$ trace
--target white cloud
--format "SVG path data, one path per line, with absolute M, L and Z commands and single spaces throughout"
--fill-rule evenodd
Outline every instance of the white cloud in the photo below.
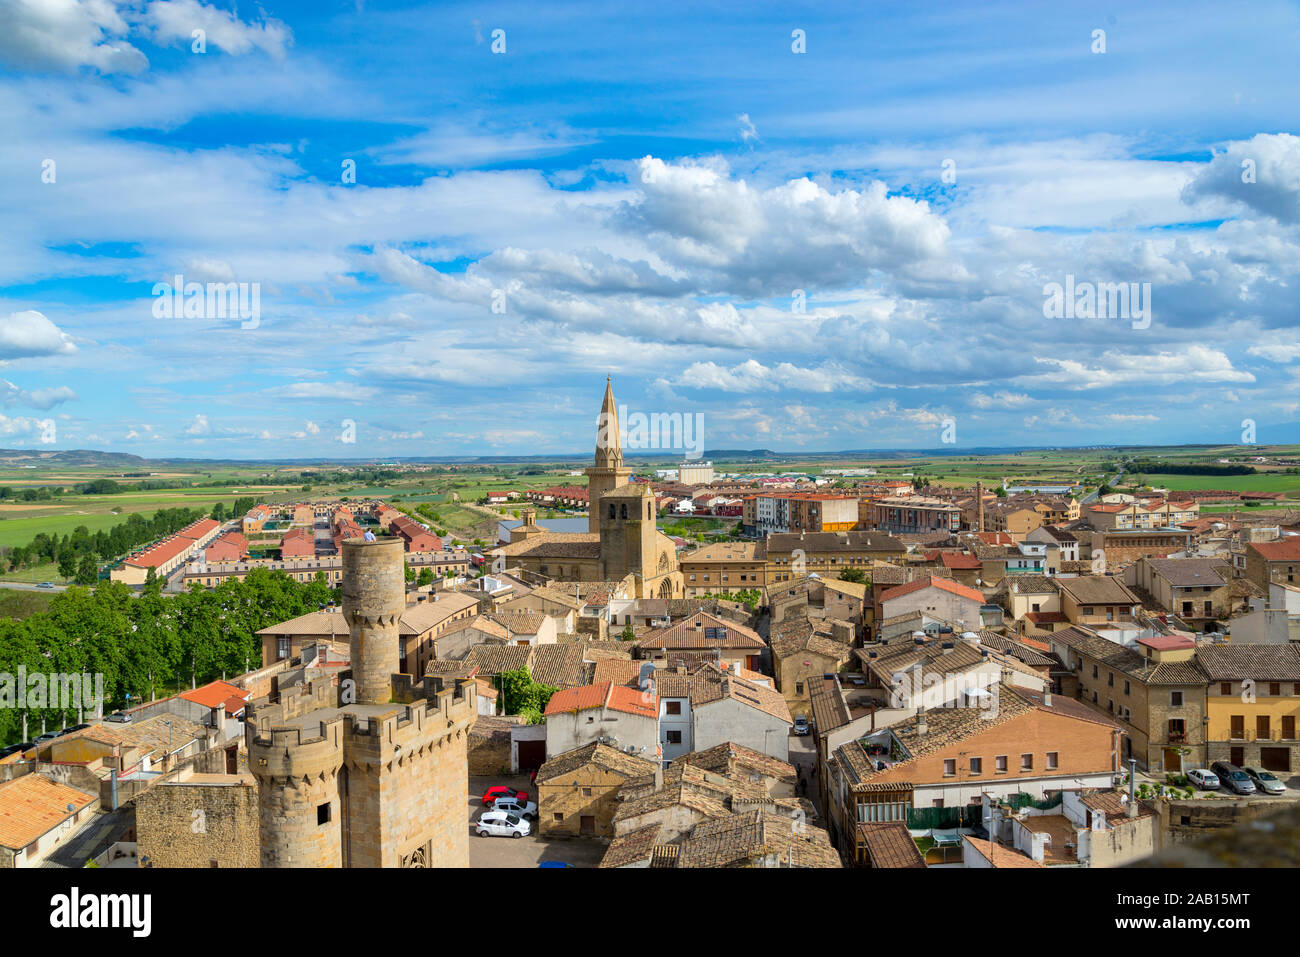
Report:
M 273 19 L 265 19 L 259 23 L 246 23 L 238 19 L 234 14 L 194 0 L 154 0 L 147 8 L 142 19 L 157 44 L 164 45 L 177 41 L 187 46 L 191 45 L 193 30 L 205 30 L 207 42 L 232 55 L 245 55 L 258 48 L 276 58 L 282 58 L 292 41 L 291 31 L 282 23 Z
M 0 379 L 0 401 L 6 406 L 17 404 L 43 410 L 48 410 L 64 402 L 76 400 L 78 396 L 73 390 L 65 386 L 38 389 L 30 391 L 22 389 L 8 380 Z
M 211 430 L 210 424 L 207 416 L 202 414 L 196 414 L 190 425 L 185 430 L 185 434 L 191 436 L 201 436 L 210 434 Z
M 105 73 L 138 73 L 148 68 L 148 59 L 125 39 L 130 27 L 119 10 L 116 0 L 0 0 L 0 59 L 24 70 L 53 70 L 73 72 L 84 66 Z
M 0 321 L 0 360 L 44 356 L 63 355 L 77 352 L 70 336 L 63 332 L 41 313 L 30 310 L 11 314 Z

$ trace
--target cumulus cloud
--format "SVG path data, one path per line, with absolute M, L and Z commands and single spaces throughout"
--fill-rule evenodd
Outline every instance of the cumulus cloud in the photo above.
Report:
M 73 390 L 65 386 L 38 389 L 29 391 L 21 388 L 8 380 L 0 379 L 0 400 L 5 406 L 20 405 L 43 410 L 48 410 L 64 402 L 76 400 L 78 396 Z
M 245 23 L 232 13 L 194 0 L 154 0 L 147 8 L 142 19 L 157 44 L 164 45 L 177 41 L 187 45 L 191 44 L 193 31 L 201 28 L 205 33 L 207 42 L 232 55 L 245 55 L 258 48 L 276 58 L 282 58 L 292 41 L 291 32 L 282 22 L 269 18 L 257 23 Z
M 188 427 L 184 430 L 186 435 L 191 436 L 203 436 L 211 433 L 211 427 L 207 416 L 203 414 L 196 414 Z
M 125 39 L 131 28 L 114 0 L 0 0 L 0 59 L 23 70 L 74 72 L 84 66 L 106 74 L 115 73 L 136 74 L 148 68 L 148 61 L 144 54 Z
M 0 360 L 69 354 L 77 351 L 71 338 L 41 313 L 29 310 L 11 314 L 0 321 Z
M 1189 201 L 1218 197 L 1229 199 L 1255 213 L 1262 214 L 1284 224 L 1293 225 L 1300 223 L 1300 137 L 1288 133 L 1272 134 L 1261 133 L 1246 141 L 1233 142 L 1222 152 L 1218 153 L 1184 190 L 1184 197 Z

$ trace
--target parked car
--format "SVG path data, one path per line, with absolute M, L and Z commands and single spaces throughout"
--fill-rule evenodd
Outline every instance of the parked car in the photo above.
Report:
M 492 810 L 485 813 L 481 816 L 475 827 L 476 834 L 480 837 L 493 836 L 507 836 L 515 838 L 520 838 L 530 833 L 531 827 L 528 821 L 510 812 Z
M 104 719 L 106 722 L 117 723 L 130 723 L 132 719 L 131 715 L 127 713 L 118 711 L 109 715 Z
M 1287 786 L 1269 771 L 1252 767 L 1244 767 L 1240 769 L 1248 776 L 1258 790 L 1268 794 L 1287 794 Z
M 13 754 L 21 752 L 31 747 L 31 743 L 24 743 L 7 746 L 0 750 L 0 759 L 6 758 Z
M 62 729 L 59 736 L 63 736 L 77 732 L 91 727 L 89 723 L 84 723 Z
M 1218 790 L 1220 786 L 1219 779 L 1214 773 L 1207 769 L 1192 769 L 1187 772 L 1187 778 L 1194 786 L 1204 790 Z
M 1256 794 L 1256 786 L 1247 774 L 1241 769 L 1227 762 L 1216 762 L 1211 765 L 1211 770 L 1218 778 L 1221 784 L 1225 789 L 1237 794 Z
M 799 716 L 794 719 L 794 732 L 798 737 L 810 734 L 810 723 L 807 717 Z
M 37 587 L 40 588 L 47 588 L 51 589 L 55 587 L 53 583 L 48 581 L 40 582 Z
M 528 820 L 535 820 L 537 816 L 537 804 L 518 797 L 500 797 L 495 800 L 493 807 L 497 811 L 503 811 L 515 814 Z
M 482 804 L 485 808 L 491 806 L 498 798 L 505 797 L 511 797 L 526 802 L 528 799 L 528 793 L 517 790 L 507 786 L 494 786 L 489 788 L 482 794 Z
M 60 736 L 58 732 L 48 732 L 39 736 L 35 740 L 35 744 L 40 745 L 56 739 Z

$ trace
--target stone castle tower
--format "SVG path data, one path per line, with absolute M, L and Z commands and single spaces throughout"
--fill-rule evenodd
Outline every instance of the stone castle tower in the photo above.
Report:
M 610 380 L 607 376 L 607 384 L 597 425 L 597 440 L 593 465 L 585 470 L 588 480 L 589 533 L 599 533 L 603 528 L 598 504 L 602 496 L 627 485 L 633 470 L 624 467 L 618 416 Z
M 258 784 L 261 867 L 468 867 L 468 831 L 464 810 L 468 791 L 467 730 L 477 714 L 477 685 L 471 680 L 445 689 L 439 679 L 398 675 L 399 623 L 405 604 L 402 540 L 387 537 L 372 542 L 352 538 L 343 542 L 343 614 L 350 628 L 350 672 L 342 672 L 337 683 L 326 673 L 309 674 L 307 682 L 251 703 L 246 728 L 249 767 Z

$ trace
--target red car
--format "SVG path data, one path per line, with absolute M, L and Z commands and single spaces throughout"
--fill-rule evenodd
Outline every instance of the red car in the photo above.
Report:
M 519 791 L 507 786 L 495 786 L 489 788 L 482 796 L 482 806 L 492 806 L 496 799 L 503 797 L 511 797 L 516 799 L 522 803 L 526 803 L 529 799 L 527 793 Z

